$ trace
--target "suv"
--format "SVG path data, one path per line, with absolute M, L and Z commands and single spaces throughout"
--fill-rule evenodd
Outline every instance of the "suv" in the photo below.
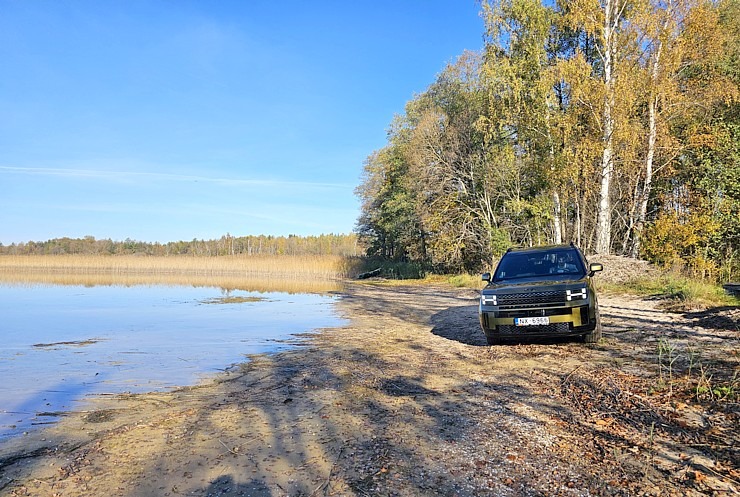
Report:
M 603 265 L 594 263 L 589 265 L 581 251 L 574 244 L 520 249 L 509 249 L 500 260 L 493 275 L 486 273 L 481 276 L 488 284 L 481 292 L 479 311 L 480 323 L 489 345 L 499 344 L 503 338 L 578 336 L 588 343 L 596 343 L 602 337 L 597 298 L 591 279 L 596 272 L 603 270 Z

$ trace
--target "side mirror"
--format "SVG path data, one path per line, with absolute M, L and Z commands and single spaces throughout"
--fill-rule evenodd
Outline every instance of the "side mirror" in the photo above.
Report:
M 603 271 L 603 265 L 599 263 L 591 263 L 589 267 L 589 268 L 591 275 L 595 274 L 597 272 Z
M 486 273 L 482 274 L 482 281 L 485 281 L 490 283 L 491 279 L 491 274 L 489 273 Z

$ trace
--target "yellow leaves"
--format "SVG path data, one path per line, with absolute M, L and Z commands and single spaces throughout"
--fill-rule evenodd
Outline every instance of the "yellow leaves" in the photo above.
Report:
M 557 67 L 561 78 L 570 81 L 588 79 L 591 75 L 593 69 L 586 59 L 582 52 L 578 51 L 573 57 L 565 59 L 558 59 L 556 68 Z
M 689 260 L 689 267 L 690 271 L 694 276 L 703 279 L 701 280 L 711 279 L 715 277 L 719 269 L 717 263 L 699 254 L 698 254 Z
M 687 265 L 700 275 L 712 274 L 716 269 L 716 265 L 701 254 L 700 249 L 719 228 L 719 224 L 706 213 L 695 213 L 681 217 L 674 211 L 662 215 L 646 230 L 643 247 L 643 251 L 650 259 L 666 267 L 677 265 L 683 266 Z
M 701 2 L 687 12 L 684 31 L 685 39 L 689 42 L 686 46 L 687 50 L 692 50 L 697 56 L 707 58 L 714 58 L 721 55 L 726 37 L 720 28 L 718 10 L 712 5 L 707 2 Z
M 689 136 L 689 146 L 694 148 L 705 147 L 709 149 L 714 149 L 717 145 L 717 140 L 715 134 L 705 133 L 696 133 L 696 134 Z
M 568 26 L 574 29 L 583 28 L 589 36 L 600 36 L 603 31 L 604 19 L 604 10 L 598 0 L 573 0 L 568 3 L 568 12 L 566 16 L 566 21 Z
M 596 426 L 603 426 L 605 427 L 610 425 L 614 422 L 614 418 L 608 418 L 602 419 L 604 418 L 600 418 L 595 421 Z

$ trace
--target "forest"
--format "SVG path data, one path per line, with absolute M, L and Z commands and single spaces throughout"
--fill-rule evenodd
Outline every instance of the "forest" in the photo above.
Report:
M 358 237 L 353 234 L 327 234 L 315 236 L 274 236 L 266 235 L 234 236 L 227 234 L 217 239 L 154 243 L 132 240 L 114 241 L 110 239 L 97 239 L 91 235 L 81 238 L 57 238 L 45 241 L 21 243 L 6 245 L 0 244 L 0 255 L 102 255 L 197 256 L 201 257 L 242 255 L 251 256 L 280 256 L 284 255 L 299 256 L 314 255 L 352 257 L 360 255 L 362 250 L 358 246 Z
M 443 70 L 424 92 L 414 96 L 389 126 L 386 145 L 368 156 L 357 193 L 362 205 L 356 231 L 370 256 L 445 272 L 473 272 L 489 266 L 507 247 L 574 242 L 588 254 L 615 254 L 645 259 L 710 281 L 740 280 L 740 2 L 736 0 L 574 0 L 568 1 L 500 0 L 482 2 L 485 29 L 483 51 L 463 53 Z

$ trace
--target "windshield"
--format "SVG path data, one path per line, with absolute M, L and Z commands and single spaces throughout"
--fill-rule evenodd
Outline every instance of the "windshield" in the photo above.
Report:
M 497 282 L 507 280 L 530 278 L 537 278 L 552 275 L 572 275 L 580 278 L 585 276 L 585 269 L 581 260 L 575 250 L 556 250 L 550 251 L 526 252 L 510 252 L 504 255 L 497 268 L 493 280 Z

